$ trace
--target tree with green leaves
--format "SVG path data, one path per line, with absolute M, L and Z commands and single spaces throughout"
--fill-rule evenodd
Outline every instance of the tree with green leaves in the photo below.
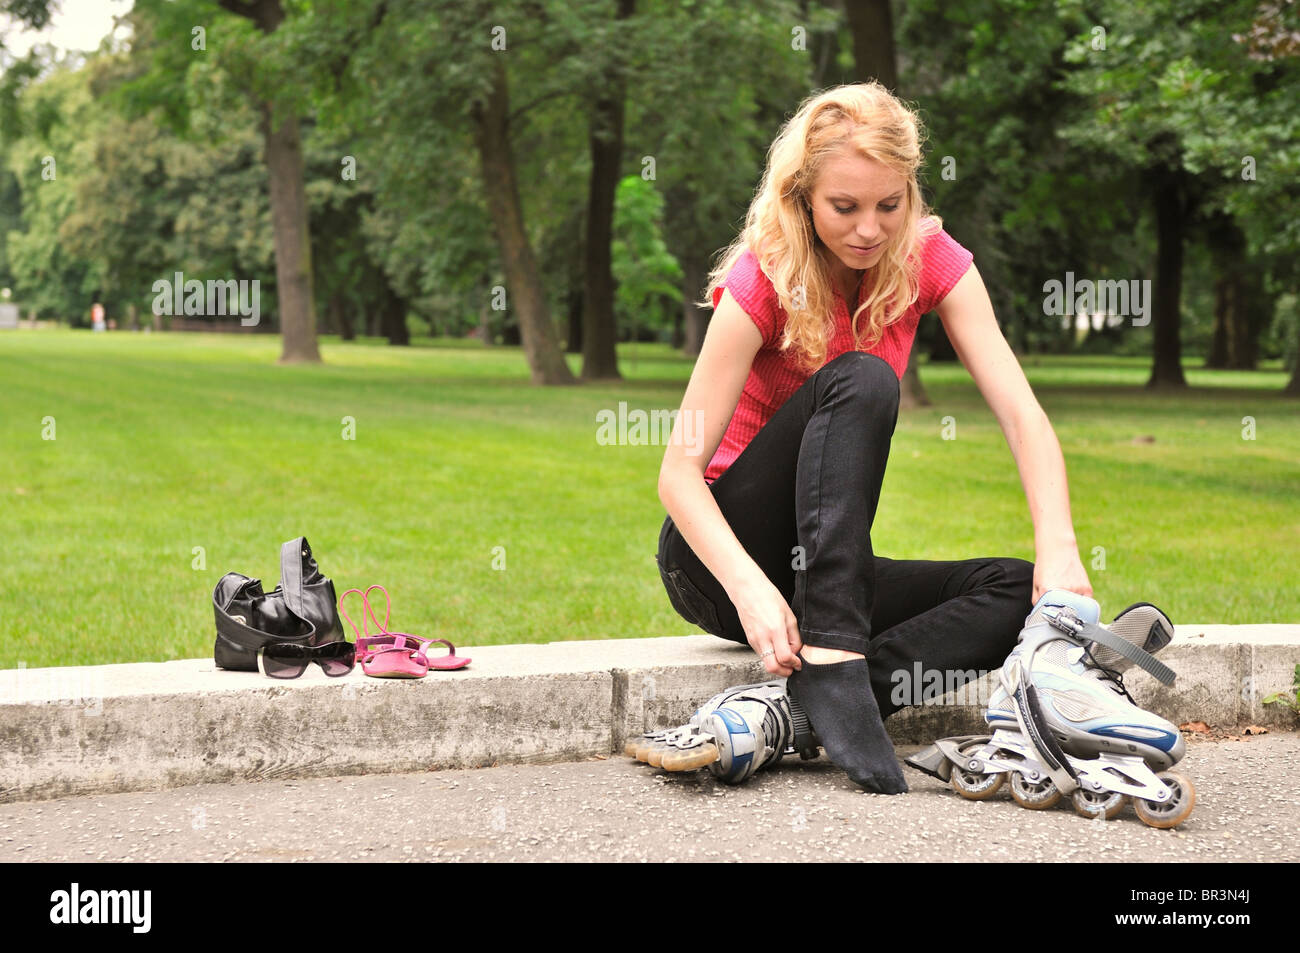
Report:
M 6 72 L 4 94 L 8 104 L 3 114 L 4 163 L 13 183 L 17 215 L 0 223 L 5 233 L 5 254 L 17 300 L 32 314 L 66 316 L 72 323 L 88 325 L 90 304 L 102 294 L 108 278 L 108 264 L 104 259 L 94 260 L 76 255 L 68 248 L 62 226 L 77 209 L 77 171 L 92 162 L 94 132 L 99 123 L 84 76 L 69 61 L 54 65 L 41 47 L 34 47 L 20 65 Z
M 1214 244 L 1227 268 L 1241 270 L 1251 241 L 1255 252 L 1284 247 L 1294 258 L 1296 226 L 1281 200 L 1296 180 L 1295 61 L 1254 59 L 1244 38 L 1251 34 L 1259 7 L 1256 0 L 1162 0 L 1140 3 L 1105 0 L 1095 6 L 1097 22 L 1071 43 L 1067 59 L 1076 67 L 1063 80 L 1063 87 L 1088 99 L 1089 109 L 1061 133 L 1097 152 L 1114 156 L 1137 171 L 1154 218 L 1156 245 L 1154 289 L 1154 362 L 1148 386 L 1184 386 L 1180 339 L 1184 246 L 1197 222 L 1208 222 Z M 1233 210 L 1250 210 L 1251 225 L 1243 227 Z M 1243 327 L 1243 318 L 1233 315 L 1234 328 Z M 1236 194 L 1253 189 L 1255 196 Z
M 147 35 L 151 41 L 138 47 L 142 56 L 147 48 L 149 65 L 112 92 L 115 102 L 127 116 L 140 117 L 158 109 L 179 133 L 189 127 L 192 105 L 187 78 L 192 71 L 203 72 L 209 59 L 217 61 L 227 81 L 222 85 L 253 104 L 263 147 L 263 158 L 269 190 L 283 363 L 318 362 L 310 241 L 298 113 L 301 97 L 294 81 L 294 64 L 283 55 L 284 44 L 274 36 L 287 15 L 279 0 L 222 0 L 217 6 L 204 0 L 136 0 L 130 15 L 138 36 Z M 47 0 L 7 0 L 8 11 L 34 28 L 48 16 Z M 234 19 L 221 15 L 222 8 L 235 15 Z
M 472 224 L 473 240 L 461 243 L 449 258 L 466 264 L 462 287 L 477 289 L 516 315 L 533 381 L 542 385 L 576 382 L 562 354 L 526 220 L 514 140 L 516 128 L 536 104 L 573 86 L 565 70 L 546 71 L 556 51 L 557 26 L 537 21 L 528 3 L 427 5 L 391 0 L 351 3 L 323 0 L 294 28 L 291 46 L 298 61 L 307 65 L 315 100 L 326 123 L 336 135 L 368 133 L 357 149 L 384 200 L 410 212 L 453 208 L 457 216 L 471 219 L 476 201 L 484 205 L 505 279 L 501 289 L 491 284 L 495 269 L 465 256 L 481 248 L 482 221 Z M 512 104 L 511 85 L 519 77 L 532 78 L 524 105 Z
M 834 16 L 818 9 L 805 13 L 793 4 L 766 0 L 746 5 L 742 15 L 726 0 L 701 0 L 689 5 L 661 3 L 648 7 L 636 34 L 640 41 L 626 50 L 631 72 L 627 156 L 629 169 L 655 183 L 664 200 L 663 234 L 666 247 L 682 269 L 681 316 L 672 337 L 686 356 L 698 356 L 712 309 L 699 303 L 718 254 L 734 240 L 764 168 L 766 152 L 785 119 L 809 91 L 809 77 L 820 61 L 815 41 Z
M 629 336 L 636 341 L 639 322 L 655 310 L 659 301 L 679 299 L 682 270 L 667 248 L 659 231 L 664 201 L 652 184 L 640 176 L 626 176 L 618 186 L 612 250 L 613 273 L 617 281 L 617 313 L 629 326 Z

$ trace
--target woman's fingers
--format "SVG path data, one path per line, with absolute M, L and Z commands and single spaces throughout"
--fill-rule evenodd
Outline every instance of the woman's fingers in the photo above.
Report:
M 789 650 L 792 656 L 797 656 L 804 646 L 798 628 L 797 621 L 792 613 L 787 613 L 786 624 L 786 637 Z M 796 658 L 791 663 L 795 669 L 802 667 L 802 661 Z
M 783 638 L 773 639 L 768 635 L 764 634 L 750 641 L 751 646 L 760 659 L 765 669 L 770 675 L 788 676 L 792 670 L 788 658 L 782 658 Z M 785 655 L 789 654 L 787 649 Z
M 770 635 L 759 636 L 759 645 L 754 649 L 763 661 L 763 668 L 774 675 L 786 676 L 803 665 L 795 653 L 803 646 L 796 641 L 796 646 L 790 645 L 790 633 L 778 631 Z M 798 640 L 798 628 L 793 636 Z
M 776 650 L 774 658 L 779 662 L 784 674 L 788 674 L 801 664 L 790 644 L 788 630 L 779 634 L 772 647 Z
M 788 676 L 802 664 L 796 654 L 803 648 L 795 618 L 783 596 L 774 586 L 768 585 L 765 589 L 753 594 L 737 603 L 738 614 L 750 645 L 761 660 L 766 671 L 771 675 Z
M 782 658 L 781 648 L 779 644 L 769 643 L 757 650 L 766 671 L 771 674 L 784 676 L 790 673 L 789 661 Z

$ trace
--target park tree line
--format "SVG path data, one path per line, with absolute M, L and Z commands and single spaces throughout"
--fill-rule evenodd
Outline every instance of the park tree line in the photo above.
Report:
M 317 333 L 381 335 L 400 346 L 416 333 L 481 336 L 521 344 L 536 384 L 573 383 L 564 352 L 581 354 L 581 379 L 617 378 L 616 341 L 661 332 L 688 355 L 697 353 L 710 312 L 696 304 L 715 254 L 735 236 L 778 126 L 811 90 L 875 78 L 921 108 L 928 130 L 923 187 L 954 235 L 973 250 L 1007 337 L 1020 352 L 1078 349 L 1151 355 L 1151 385 L 1183 386 L 1182 355 L 1200 353 L 1209 367 L 1249 369 L 1282 356 L 1293 369 L 1287 390 L 1300 394 L 1297 321 L 1300 14 L 1290 0 L 1024 0 L 781 2 L 574 0 L 562 4 L 463 0 L 135 0 L 129 42 L 58 62 L 41 46 L 22 59 L 0 54 L 0 284 L 35 314 L 81 323 L 92 299 L 132 324 L 149 322 L 153 283 L 182 271 L 187 278 L 257 279 L 287 362 L 320 360 Z M 1070 273 L 1090 279 L 1152 282 L 1151 325 L 1098 321 L 1083 339 L 1044 309 L 1044 284 Z M 916 341 L 904 398 L 924 401 L 916 359 L 955 360 L 940 324 L 927 318 Z M 0 10 L 37 29 L 49 18 L 47 0 L 0 0 Z

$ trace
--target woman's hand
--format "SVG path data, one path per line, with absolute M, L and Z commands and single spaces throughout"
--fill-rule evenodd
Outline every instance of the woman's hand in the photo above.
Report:
M 1043 593 L 1052 588 L 1063 589 L 1087 596 L 1092 597 L 1093 591 L 1075 546 L 1065 546 L 1038 553 L 1034 568 L 1032 602 L 1036 603 Z
M 767 672 L 774 675 L 788 676 L 803 664 L 795 655 L 803 648 L 796 619 L 786 600 L 765 575 L 741 584 L 737 591 L 728 593 L 737 611 L 749 644 L 760 657 Z

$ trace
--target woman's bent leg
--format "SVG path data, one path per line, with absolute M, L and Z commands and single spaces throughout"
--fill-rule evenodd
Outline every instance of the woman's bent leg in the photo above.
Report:
M 876 589 L 875 564 L 870 537 L 899 406 L 898 376 L 883 359 L 860 352 L 848 352 L 821 368 L 778 410 L 712 488 L 718 507 L 745 549 L 790 602 L 804 645 L 864 654 L 868 647 Z M 907 788 L 876 704 L 865 657 L 818 665 L 807 660 L 786 679 L 791 699 L 801 705 L 831 759 L 863 788 L 884 793 L 903 793 Z M 667 532 L 668 549 L 718 612 L 720 635 L 744 640 L 738 616 L 726 593 L 674 532 Z
M 922 704 L 1001 666 L 1014 646 L 1032 605 L 1033 563 L 1017 558 L 982 558 L 952 561 L 894 560 L 876 557 L 876 576 L 880 595 L 874 607 L 874 634 L 865 654 L 869 662 L 873 692 L 883 717 L 909 705 Z
M 890 366 L 877 356 L 849 351 L 817 371 L 785 402 L 711 488 L 720 510 L 741 544 L 790 603 L 805 645 L 865 652 L 872 629 L 872 611 L 876 584 L 870 536 L 898 411 L 898 379 Z M 742 643 L 747 641 L 736 611 L 724 589 L 690 549 L 668 519 L 661 534 L 660 563 L 667 571 L 681 570 L 675 581 L 694 588 L 715 610 L 720 636 Z

